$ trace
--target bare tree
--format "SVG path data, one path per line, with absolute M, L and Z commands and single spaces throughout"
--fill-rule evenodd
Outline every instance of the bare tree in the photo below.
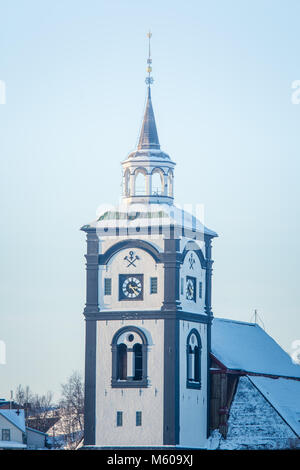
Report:
M 27 421 L 30 426 L 30 422 L 33 427 L 43 432 L 47 431 L 50 425 L 51 421 L 49 420 L 50 416 L 50 411 L 53 407 L 53 392 L 48 391 L 46 395 L 39 395 L 37 394 L 33 396 L 31 409 L 30 414 Z
M 52 392 L 42 395 L 35 394 L 30 390 L 29 386 L 24 387 L 19 385 L 15 393 L 15 398 L 19 405 L 25 409 L 26 425 L 35 429 L 45 432 L 52 428 L 53 436 L 53 443 L 54 447 L 62 447 L 70 449 L 76 448 L 82 439 L 83 435 L 84 421 L 84 386 L 82 374 L 76 371 L 71 374 L 66 383 L 61 385 L 62 389 L 61 399 L 58 407 L 53 405 L 53 396 Z
M 74 448 L 81 440 L 83 435 L 84 417 L 84 386 L 82 374 L 76 371 L 74 371 L 65 384 L 62 384 L 62 397 L 60 404 L 61 426 L 66 437 L 68 448 Z
M 49 412 L 53 406 L 53 393 L 49 391 L 46 395 L 33 394 L 29 386 L 24 387 L 20 384 L 15 391 L 15 399 L 18 404 L 23 408 L 25 413 L 26 425 L 33 428 L 41 431 L 45 433 L 50 425 L 49 418 Z
M 33 399 L 33 394 L 28 385 L 24 387 L 20 384 L 19 384 L 15 392 L 15 400 L 18 405 L 24 409 L 26 419 L 30 412 Z

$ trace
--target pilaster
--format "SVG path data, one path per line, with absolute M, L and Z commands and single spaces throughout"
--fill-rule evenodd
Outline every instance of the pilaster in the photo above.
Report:
M 87 232 L 87 254 L 85 255 L 86 261 L 86 305 L 84 311 L 84 315 L 94 314 L 99 312 L 98 301 L 98 276 L 99 268 L 98 264 L 99 250 L 99 241 L 98 236 L 95 230 Z

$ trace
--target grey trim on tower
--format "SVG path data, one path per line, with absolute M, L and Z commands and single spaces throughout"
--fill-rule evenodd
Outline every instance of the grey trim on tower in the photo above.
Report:
M 96 336 L 97 322 L 94 320 L 86 320 L 86 333 L 85 356 L 85 384 L 84 407 L 84 445 L 95 445 L 96 441 Z
M 179 421 L 180 417 L 179 382 L 180 373 L 179 368 L 180 367 L 179 360 L 179 321 L 176 319 L 166 319 L 164 322 L 164 390 L 163 441 L 163 445 L 175 445 L 179 444 Z
M 84 445 L 95 445 L 95 440 L 96 390 L 96 327 L 97 323 L 95 319 L 89 319 L 88 315 L 95 315 L 99 313 L 98 300 L 98 263 L 99 241 L 96 230 L 87 232 L 87 242 L 86 267 L 86 305 L 84 310 L 84 314 L 86 318 L 85 374 L 85 389 L 84 406 L 85 410 L 84 419 Z
M 85 255 L 86 261 L 86 305 L 84 310 L 84 314 L 94 314 L 99 312 L 98 299 L 98 274 L 99 268 L 98 263 L 99 243 L 99 239 L 95 229 L 92 231 L 87 231 L 87 254 Z
M 211 304 L 211 295 L 212 287 L 211 289 L 212 277 L 212 269 L 213 261 L 211 258 L 212 241 L 212 237 L 206 236 L 205 237 L 205 246 L 206 268 L 206 276 L 205 297 L 205 311 L 207 315 L 212 315 Z
M 180 240 L 172 238 L 173 239 L 164 239 L 164 257 L 163 255 L 164 262 L 164 299 L 162 307 L 162 310 L 181 310 L 180 293 L 179 287 L 180 279 L 181 252 L 179 252 L 180 248 Z
M 157 249 L 152 245 L 148 242 L 138 239 L 127 239 L 116 243 L 110 247 L 107 251 L 99 256 L 99 265 L 103 265 L 107 264 L 112 257 L 120 251 L 124 249 L 131 248 L 137 248 L 141 249 L 145 251 L 152 256 L 156 263 L 162 263 L 161 255 Z
M 181 256 L 180 249 L 180 240 L 174 238 L 164 239 L 164 299 L 162 309 L 164 314 L 168 311 L 173 313 L 174 317 L 170 319 L 165 316 L 164 325 L 164 406 L 163 429 L 163 445 L 174 445 L 179 444 L 179 407 L 180 403 L 179 396 L 179 379 L 180 375 L 179 366 L 179 321 L 176 317 L 176 312 L 181 310 L 180 301 L 179 278 Z
M 206 267 L 206 278 L 205 301 L 205 309 L 207 316 L 208 320 L 207 327 L 207 438 L 210 434 L 210 401 L 211 379 L 210 375 L 211 359 L 210 357 L 211 353 L 211 326 L 213 319 L 213 314 L 211 306 L 212 274 L 212 270 L 213 260 L 211 259 L 212 245 L 212 237 L 205 236 L 205 245 Z
M 156 310 L 114 310 L 116 311 L 108 310 L 107 311 L 101 310 L 98 314 L 92 315 L 85 315 L 87 319 L 104 321 L 125 320 L 142 320 L 175 319 L 200 323 L 207 324 L 209 317 L 205 314 L 190 312 L 179 310 L 163 310 Z

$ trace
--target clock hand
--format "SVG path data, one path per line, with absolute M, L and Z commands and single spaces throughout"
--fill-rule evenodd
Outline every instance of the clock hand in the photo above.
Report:
M 130 284 L 129 283 L 129 287 L 137 296 L 138 294 L 138 293 L 135 287 L 134 287 Z

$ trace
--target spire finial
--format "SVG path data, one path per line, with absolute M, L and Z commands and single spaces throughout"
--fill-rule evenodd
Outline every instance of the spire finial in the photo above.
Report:
M 151 77 L 152 68 L 151 63 L 152 65 L 151 52 L 151 40 L 152 34 L 150 30 L 149 31 L 147 34 L 147 35 L 149 42 L 148 50 L 147 69 L 148 76 L 147 76 L 145 81 L 149 88 L 149 92 L 150 91 L 150 87 L 154 80 L 152 76 Z

